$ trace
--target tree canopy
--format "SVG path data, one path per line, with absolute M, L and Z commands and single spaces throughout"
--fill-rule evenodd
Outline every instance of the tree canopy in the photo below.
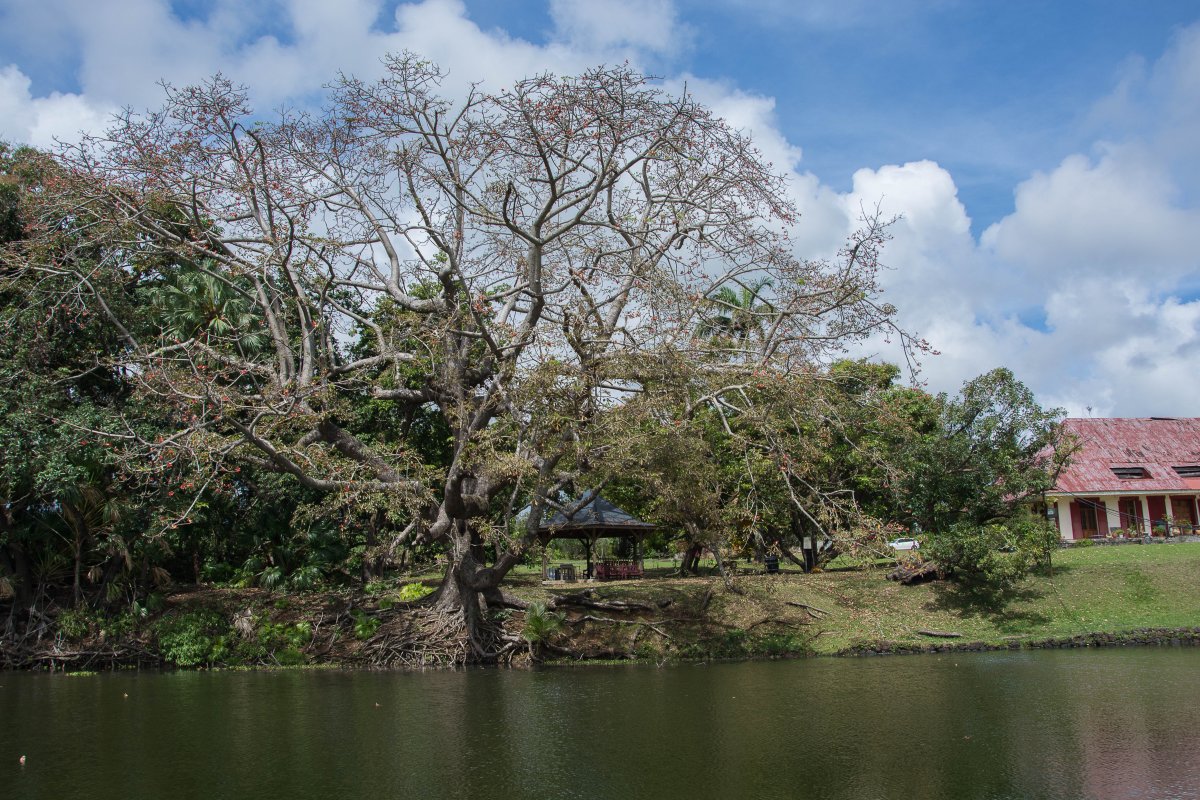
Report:
M 52 176 L 23 199 L 28 234 L 7 249 L 6 272 L 105 328 L 112 342 L 91 356 L 134 399 L 105 419 L 73 420 L 70 434 L 105 443 L 107 468 L 155 491 L 172 485 L 164 526 L 172 529 L 207 509 L 214 495 L 241 496 L 245 474 L 287 476 L 333 519 L 354 518 L 390 532 L 390 546 L 435 543 L 449 556 L 446 578 L 431 611 L 430 631 L 460 630 L 469 660 L 488 660 L 520 642 L 506 640 L 488 620 L 488 607 L 506 602 L 499 584 L 531 543 L 537 521 L 567 487 L 586 480 L 612 452 L 614 429 L 653 447 L 675 427 L 704 425 L 730 433 L 756 426 L 771 442 L 803 431 L 778 405 L 848 343 L 893 325 L 894 308 L 878 300 L 877 272 L 888 223 L 868 217 L 833 261 L 797 258 L 786 232 L 798 220 L 783 184 L 746 137 L 686 94 L 674 97 L 627 67 L 598 68 L 574 77 L 534 76 L 496 93 L 476 87 L 459 99 L 440 95 L 441 72 L 430 63 L 406 53 L 389 58 L 378 82 L 341 77 L 322 112 L 256 116 L 245 91 L 219 76 L 199 86 L 167 89 L 164 106 L 147 114 L 123 113 L 105 134 L 55 153 Z M 749 472 L 776 469 L 786 447 L 769 443 Z M 614 408 L 637 409 L 639 424 L 611 427 Z M 513 528 L 518 509 L 532 505 L 525 530 Z

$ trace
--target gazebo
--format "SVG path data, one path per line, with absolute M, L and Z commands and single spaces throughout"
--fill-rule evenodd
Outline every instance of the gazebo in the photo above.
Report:
M 656 529 L 655 525 L 641 521 L 596 494 L 592 499 L 569 515 L 556 510 L 538 527 L 537 536 L 543 546 L 542 567 L 543 581 L 548 577 L 548 555 L 545 548 L 552 539 L 576 539 L 584 544 L 586 555 L 586 577 L 604 579 L 642 577 L 643 566 L 639 550 L 642 539 Z M 603 538 L 631 539 L 633 556 L 629 559 L 606 559 L 594 564 L 593 553 L 597 540 Z

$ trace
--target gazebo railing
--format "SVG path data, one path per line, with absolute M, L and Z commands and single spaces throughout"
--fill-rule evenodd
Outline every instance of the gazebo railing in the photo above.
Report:
M 593 566 L 595 578 L 599 580 L 615 580 L 637 578 L 643 577 L 644 573 L 643 563 L 641 559 L 603 559 L 596 562 Z

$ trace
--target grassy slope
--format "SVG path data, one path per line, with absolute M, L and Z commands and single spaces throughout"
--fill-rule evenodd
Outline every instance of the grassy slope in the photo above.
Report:
M 753 636 L 792 636 L 795 648 L 828 654 L 879 641 L 907 644 L 928 644 L 934 640 L 916 633 L 920 628 L 961 633 L 964 641 L 1001 642 L 1053 638 L 1093 632 L 1116 633 L 1144 627 L 1188 627 L 1200 625 L 1200 544 L 1171 544 L 1165 545 L 1079 548 L 1055 554 L 1053 577 L 1041 575 L 1027 579 L 1017 597 L 1001 608 L 984 608 L 967 600 L 948 582 L 903 587 L 885 579 L 885 570 L 830 572 L 816 574 L 744 575 L 736 580 L 744 595 L 725 593 L 713 579 L 662 579 L 593 585 L 603 597 L 649 600 L 675 597 L 675 609 L 697 608 L 711 583 L 718 587 L 709 604 L 706 625 L 677 625 L 672 647 L 686 646 L 687 640 L 713 642 L 720 633 L 750 629 Z M 528 578 L 515 589 L 529 598 L 544 597 L 550 591 Z M 805 603 L 830 612 L 815 619 L 787 601 Z

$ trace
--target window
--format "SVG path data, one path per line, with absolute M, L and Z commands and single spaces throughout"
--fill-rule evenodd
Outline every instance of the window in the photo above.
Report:
M 1174 466 L 1173 469 L 1178 476 L 1185 478 L 1200 478 L 1200 466 L 1193 465 L 1191 466 Z
M 1119 478 L 1124 479 L 1143 479 L 1149 477 L 1146 469 L 1142 467 L 1111 467 L 1111 471 Z M 1198 473 L 1197 477 L 1200 477 L 1200 473 Z

